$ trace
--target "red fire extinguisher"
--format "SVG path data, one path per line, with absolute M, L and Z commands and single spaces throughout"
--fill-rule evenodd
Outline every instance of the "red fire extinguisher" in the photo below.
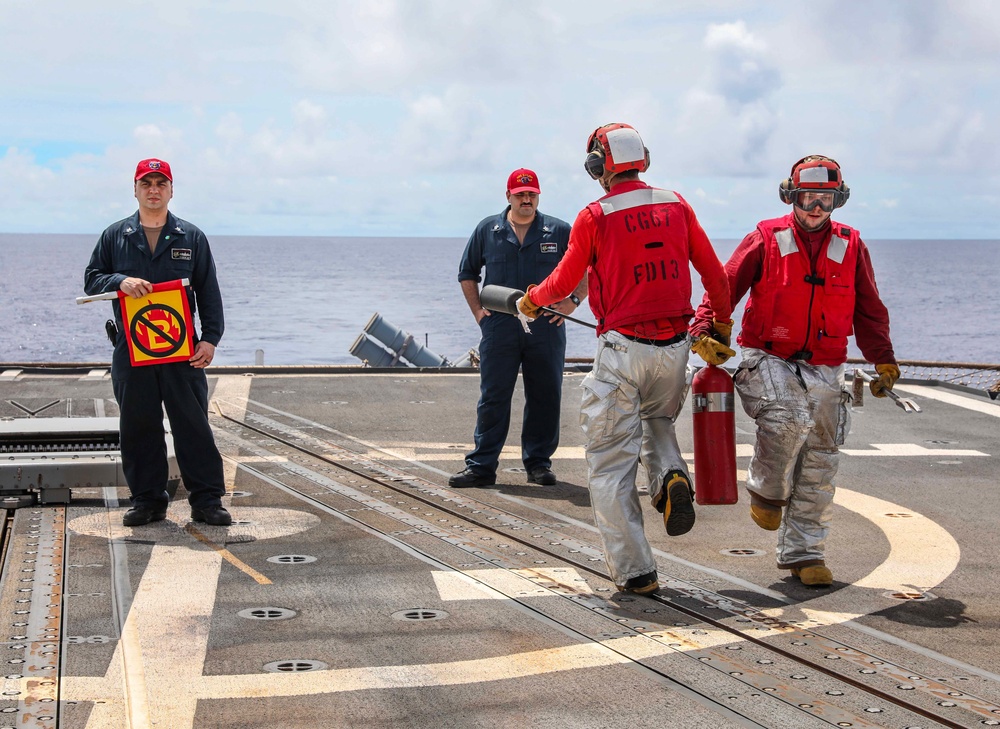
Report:
M 716 505 L 735 504 L 738 500 L 735 446 L 734 388 L 732 378 L 725 369 L 710 365 L 699 370 L 693 378 L 691 388 L 693 421 L 696 503 L 704 505 Z

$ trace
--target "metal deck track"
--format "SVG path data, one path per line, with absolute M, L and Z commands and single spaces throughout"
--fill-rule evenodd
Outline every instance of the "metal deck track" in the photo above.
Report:
M 2 642 L 4 673 L 3 688 L 0 694 L 0 728 L 23 727 L 48 728 L 58 727 L 58 693 L 62 654 L 66 646 L 61 633 L 65 544 L 65 507 L 50 506 L 43 508 L 29 508 L 6 513 L 0 618 L 4 623 Z

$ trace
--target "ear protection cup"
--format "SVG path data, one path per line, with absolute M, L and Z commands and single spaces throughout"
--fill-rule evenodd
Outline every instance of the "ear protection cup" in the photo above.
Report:
M 584 167 L 589 176 L 593 179 L 598 180 L 604 175 L 604 169 L 605 155 L 599 144 L 595 144 L 595 148 L 590 151 L 585 159 Z
M 842 207 L 848 200 L 850 196 L 850 189 L 847 185 L 842 183 L 835 193 L 835 208 Z
M 648 148 L 644 147 L 644 161 L 643 166 L 638 170 L 643 173 L 649 169 L 650 163 L 650 156 Z
M 782 202 L 789 205 L 793 204 L 793 180 L 789 177 L 781 182 L 779 185 L 779 197 Z

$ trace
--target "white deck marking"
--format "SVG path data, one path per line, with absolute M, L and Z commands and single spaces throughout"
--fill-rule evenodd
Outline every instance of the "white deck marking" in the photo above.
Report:
M 880 528 L 889 541 L 890 551 L 886 560 L 867 575 L 853 583 L 853 587 L 895 591 L 914 590 L 926 591 L 945 581 L 958 566 L 961 553 L 958 543 L 943 527 L 919 513 L 896 504 L 848 489 L 837 488 L 834 502 L 864 517 Z M 891 515 L 906 514 L 906 519 Z
M 367 444 L 370 449 L 362 454 L 367 458 L 376 458 L 386 461 L 398 460 L 414 462 L 424 468 L 429 467 L 419 462 L 419 458 L 437 461 L 460 462 L 465 461 L 465 452 L 473 449 L 473 444 L 453 444 L 441 442 L 410 442 L 400 441 L 388 446 L 382 446 Z M 585 446 L 559 446 L 552 456 L 552 460 L 583 460 L 586 456 Z M 500 457 L 515 460 L 521 460 L 521 447 L 507 445 L 502 449 Z M 753 444 L 736 444 L 736 457 L 750 457 L 753 453 Z M 689 462 L 693 460 L 693 453 L 682 453 L 683 457 Z
M 489 658 L 434 664 L 362 667 L 289 674 L 203 675 L 222 559 L 217 550 L 206 548 L 173 523 L 151 526 L 157 539 L 128 614 L 125 633 L 134 636 L 134 652 L 144 674 L 149 716 L 136 724 L 127 713 L 123 666 L 124 641 L 120 641 L 104 677 L 61 677 L 60 698 L 65 701 L 94 702 L 86 729 L 118 729 L 125 726 L 166 726 L 176 729 L 193 727 L 199 699 L 251 698 L 312 695 L 387 688 L 472 684 L 595 667 L 630 663 L 639 659 L 673 652 L 673 648 L 657 642 L 618 638 L 600 642 L 586 641 L 564 646 Z M 434 570 L 435 579 L 450 589 L 464 581 L 469 595 L 511 599 L 509 594 L 552 594 L 529 579 L 550 574 L 564 580 L 572 570 L 518 570 L 519 574 L 500 569 L 475 571 L 490 584 L 474 584 L 470 578 L 454 572 L 454 579 L 440 579 L 446 573 Z M 279 509 L 251 508 L 236 511 L 240 519 L 252 518 L 255 524 L 215 530 L 233 536 L 233 530 L 254 527 L 256 539 L 281 536 L 306 529 L 319 521 L 314 515 Z M 109 523 L 106 510 L 96 511 L 73 519 L 68 526 L 75 532 L 113 538 L 134 530 Z M 185 505 L 173 504 L 167 516 L 174 517 Z
M 114 540 L 141 533 L 156 539 L 108 669 L 103 677 L 62 676 L 60 696 L 62 700 L 95 702 L 86 729 L 118 729 L 125 727 L 167 726 L 173 728 L 193 727 L 198 698 L 214 698 L 190 689 L 202 684 L 210 628 L 223 554 L 217 549 L 202 543 L 180 526 L 187 521 L 187 503 L 173 502 L 168 509 L 168 521 L 137 529 L 122 526 L 119 514 L 100 509 L 72 519 L 67 527 L 74 532 Z M 321 523 L 318 517 L 304 512 L 284 509 L 250 507 L 234 510 L 236 518 L 252 522 L 225 527 L 198 526 L 207 538 L 224 535 L 233 540 L 243 536 L 259 540 L 297 534 Z M 126 680 L 130 675 L 143 677 L 138 686 Z M 135 705 L 146 707 L 147 715 L 136 714 Z M 133 694 L 144 687 L 144 696 Z
M 841 590 L 812 599 L 808 603 L 762 611 L 769 615 L 790 621 L 805 619 L 821 625 L 845 623 L 886 607 L 883 592 L 927 592 L 947 579 L 959 565 L 961 551 L 958 544 L 944 528 L 920 514 L 899 505 L 838 486 L 833 502 L 860 515 L 879 527 L 889 542 L 890 548 L 888 557 L 868 574 Z M 903 513 L 907 518 L 898 518 Z
M 212 396 L 213 404 L 216 399 L 226 400 L 226 415 L 241 420 L 245 418 L 250 389 L 254 377 L 237 375 L 218 376 Z M 231 494 L 234 489 L 236 470 L 239 464 L 235 461 L 224 458 L 224 478 L 227 492 Z M 239 457 L 236 447 L 228 447 L 224 444 L 217 442 L 221 453 L 225 456 Z
M 840 449 L 841 454 L 853 456 L 912 457 L 934 456 L 939 457 L 943 456 L 962 457 L 989 457 L 989 454 L 974 450 L 947 449 L 937 448 L 927 448 L 917 444 L 903 443 L 886 444 L 870 443 L 871 450 L 865 449 Z
M 942 388 L 916 385 L 897 385 L 893 389 L 925 398 L 935 400 L 966 409 L 995 417 L 1000 417 L 1000 401 L 991 401 L 967 396 L 949 391 Z
M 187 506 L 172 504 L 169 515 L 173 522 L 144 528 L 155 532 L 156 541 L 137 590 L 114 656 L 104 677 L 62 677 L 60 698 L 65 701 L 105 702 L 93 704 L 87 728 L 132 726 L 125 700 L 124 643 L 133 642 L 144 675 L 149 724 L 181 728 L 192 726 L 199 699 L 311 695 L 370 689 L 471 684 L 593 667 L 628 663 L 638 657 L 670 653 L 673 649 L 656 642 L 621 638 L 600 642 L 587 642 L 504 656 L 436 664 L 362 667 L 301 673 L 204 676 L 204 667 L 222 560 L 219 551 L 199 543 L 181 529 Z M 842 488 L 837 493 L 837 503 L 873 521 L 886 535 L 891 546 L 887 560 L 849 588 L 809 602 L 809 607 L 785 606 L 784 613 L 799 611 L 809 619 L 826 623 L 847 621 L 865 614 L 837 608 L 871 603 L 870 590 L 903 589 L 928 590 L 947 578 L 957 565 L 961 552 L 947 531 L 920 515 L 891 503 Z M 225 533 L 234 538 L 243 530 L 259 540 L 299 532 L 319 522 L 313 515 L 286 509 L 236 509 L 236 517 L 254 522 L 225 529 L 204 527 L 206 534 Z M 474 585 L 470 577 L 440 579 L 449 572 L 433 571 L 437 584 L 453 591 L 463 581 L 461 589 L 481 600 L 481 593 L 493 591 L 501 599 L 508 598 L 498 587 L 515 595 L 546 592 L 528 578 L 542 570 L 482 570 L 475 573 L 491 586 Z M 133 532 L 102 510 L 75 518 L 68 526 L 74 531 L 114 540 Z M 217 383 L 216 395 L 245 404 L 250 378 L 226 377 Z M 565 457 L 583 458 L 583 448 L 566 449 Z M 553 570 L 551 576 L 567 583 L 566 570 Z M 886 514 L 907 512 L 909 519 L 894 519 Z M 927 448 L 913 455 L 928 455 Z
M 593 594 L 590 587 L 574 568 L 519 569 L 499 571 L 494 568 L 489 570 L 469 570 L 465 572 L 457 572 L 436 570 L 431 573 L 443 601 L 508 599 L 507 596 L 487 587 L 482 584 L 488 572 L 491 584 L 498 584 L 497 578 L 503 579 L 503 571 L 511 575 L 511 579 L 504 584 L 505 588 L 520 597 L 532 595 L 547 595 L 549 591 L 539 586 L 533 589 L 527 587 L 521 578 L 543 577 L 563 586 L 572 583 L 579 593 Z
M 640 646 L 633 638 L 617 638 L 599 642 L 589 642 L 495 657 L 442 663 L 363 667 L 298 673 L 258 674 L 243 676 L 203 676 L 192 689 L 198 697 L 217 699 L 277 696 L 301 696 L 384 689 L 479 684 L 551 673 L 630 663 L 637 658 L 671 653 L 674 649 L 652 641 L 641 641 L 645 650 L 641 656 L 634 655 Z

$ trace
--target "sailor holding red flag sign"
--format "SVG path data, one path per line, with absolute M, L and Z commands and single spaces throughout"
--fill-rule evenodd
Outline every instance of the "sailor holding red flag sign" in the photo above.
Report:
M 138 362 L 133 366 L 132 340 L 143 339 L 125 335 L 133 320 L 124 320 L 119 302 L 113 302 L 118 332 L 112 364 L 112 383 L 120 411 L 120 437 L 123 468 L 132 496 L 132 508 L 122 517 L 125 526 L 137 526 L 165 519 L 169 498 L 166 488 L 168 470 L 163 415 L 164 406 L 171 425 L 178 464 L 189 498 L 192 519 L 216 525 L 231 525 L 231 517 L 220 501 L 225 492 L 222 461 L 207 418 L 208 386 L 204 368 L 210 364 L 224 330 L 223 305 L 214 262 L 206 235 L 194 225 L 175 216 L 167 210 L 174 190 L 170 165 L 159 159 L 148 159 L 138 162 L 134 178 L 134 194 L 140 206 L 135 214 L 108 227 L 100 237 L 85 272 L 85 291 L 91 295 L 119 291 L 136 300 L 153 293 L 154 285 L 185 278 L 191 281 L 185 295 L 190 314 L 198 314 L 202 329 L 200 338 L 193 329 L 185 334 L 194 344 L 193 354 L 185 361 Z M 145 320 L 149 325 L 164 315 L 162 311 L 149 313 Z M 162 328 L 161 333 L 170 338 L 170 329 Z

